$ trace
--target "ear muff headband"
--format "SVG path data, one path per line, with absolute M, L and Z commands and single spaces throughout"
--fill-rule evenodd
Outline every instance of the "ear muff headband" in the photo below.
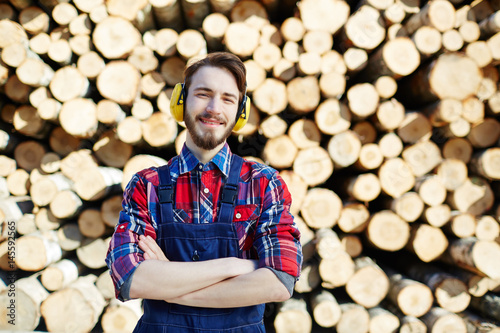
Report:
M 171 97 L 170 104 L 170 110 L 172 115 L 177 122 L 183 122 L 185 95 L 184 83 L 177 83 L 174 87 Z M 238 111 L 236 117 L 236 123 L 232 131 L 237 131 L 241 129 L 247 122 L 249 117 L 251 105 L 250 98 L 246 94 L 246 89 L 245 94 L 241 103 L 238 108 Z

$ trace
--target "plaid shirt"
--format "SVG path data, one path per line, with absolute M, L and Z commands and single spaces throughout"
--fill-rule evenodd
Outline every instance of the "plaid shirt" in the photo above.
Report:
M 300 235 L 290 212 L 291 196 L 286 185 L 275 169 L 258 163 L 245 160 L 240 174 L 239 192 L 233 217 L 243 258 L 259 259 L 259 267 L 268 267 L 291 275 L 298 279 L 302 260 L 302 254 L 299 240 Z M 160 216 L 160 206 L 158 202 L 157 187 L 159 182 L 158 168 L 154 167 L 140 171 L 135 174 L 125 189 L 119 221 L 112 237 L 106 259 L 116 290 L 116 296 L 121 299 L 120 288 L 144 259 L 138 244 L 139 235 L 147 234 L 155 239 Z M 210 223 L 217 220 L 221 190 L 229 174 L 230 162 L 232 154 L 227 143 L 208 164 L 202 165 L 185 145 L 180 154 L 171 159 L 168 163 L 175 190 L 174 220 L 178 222 L 191 223 Z

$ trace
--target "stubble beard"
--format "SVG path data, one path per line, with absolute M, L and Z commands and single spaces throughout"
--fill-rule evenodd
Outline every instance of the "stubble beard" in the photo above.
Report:
M 185 114 L 185 124 L 188 131 L 195 145 L 205 150 L 211 150 L 215 148 L 224 142 L 231 134 L 233 128 L 235 124 L 235 120 L 234 119 L 230 125 L 226 128 L 225 132 L 218 136 L 217 133 L 210 131 L 203 132 L 197 128 L 197 121 L 201 118 L 210 118 L 223 123 L 225 122 L 220 118 L 211 116 L 205 113 L 198 115 L 195 120 L 190 114 Z

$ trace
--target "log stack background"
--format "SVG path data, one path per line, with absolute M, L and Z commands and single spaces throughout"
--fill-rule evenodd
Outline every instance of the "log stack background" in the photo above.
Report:
M 136 170 L 164 163 L 179 151 L 186 133 L 169 115 L 169 98 L 173 85 L 181 80 L 184 64 L 213 50 L 227 50 L 241 57 L 248 69 L 248 93 L 253 101 L 249 124 L 228 140 L 234 153 L 265 162 L 279 170 L 293 194 L 292 210 L 301 229 L 304 252 L 303 273 L 292 299 L 281 304 L 268 304 L 265 319 L 269 330 L 279 332 L 499 332 L 500 315 L 500 98 L 498 65 L 500 61 L 500 1 L 394 0 L 280 0 L 169 0 L 72 0 L 0 0 L 0 230 L 1 304 L 8 304 L 10 279 L 15 278 L 17 314 L 16 329 L 67 332 L 130 332 L 142 312 L 140 300 L 122 303 L 115 300 L 104 257 L 120 208 L 122 190 Z M 9 248 L 9 222 L 16 222 L 15 253 Z M 1 306 L 0 329 L 14 329 L 7 322 L 6 307 Z M 11 271 L 8 256 L 15 254 L 15 271 Z

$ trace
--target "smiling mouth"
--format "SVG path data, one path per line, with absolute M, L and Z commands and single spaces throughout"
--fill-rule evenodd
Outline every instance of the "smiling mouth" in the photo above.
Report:
M 200 118 L 200 121 L 205 124 L 207 125 L 214 126 L 223 125 L 223 122 L 217 121 L 219 120 L 212 119 Z

